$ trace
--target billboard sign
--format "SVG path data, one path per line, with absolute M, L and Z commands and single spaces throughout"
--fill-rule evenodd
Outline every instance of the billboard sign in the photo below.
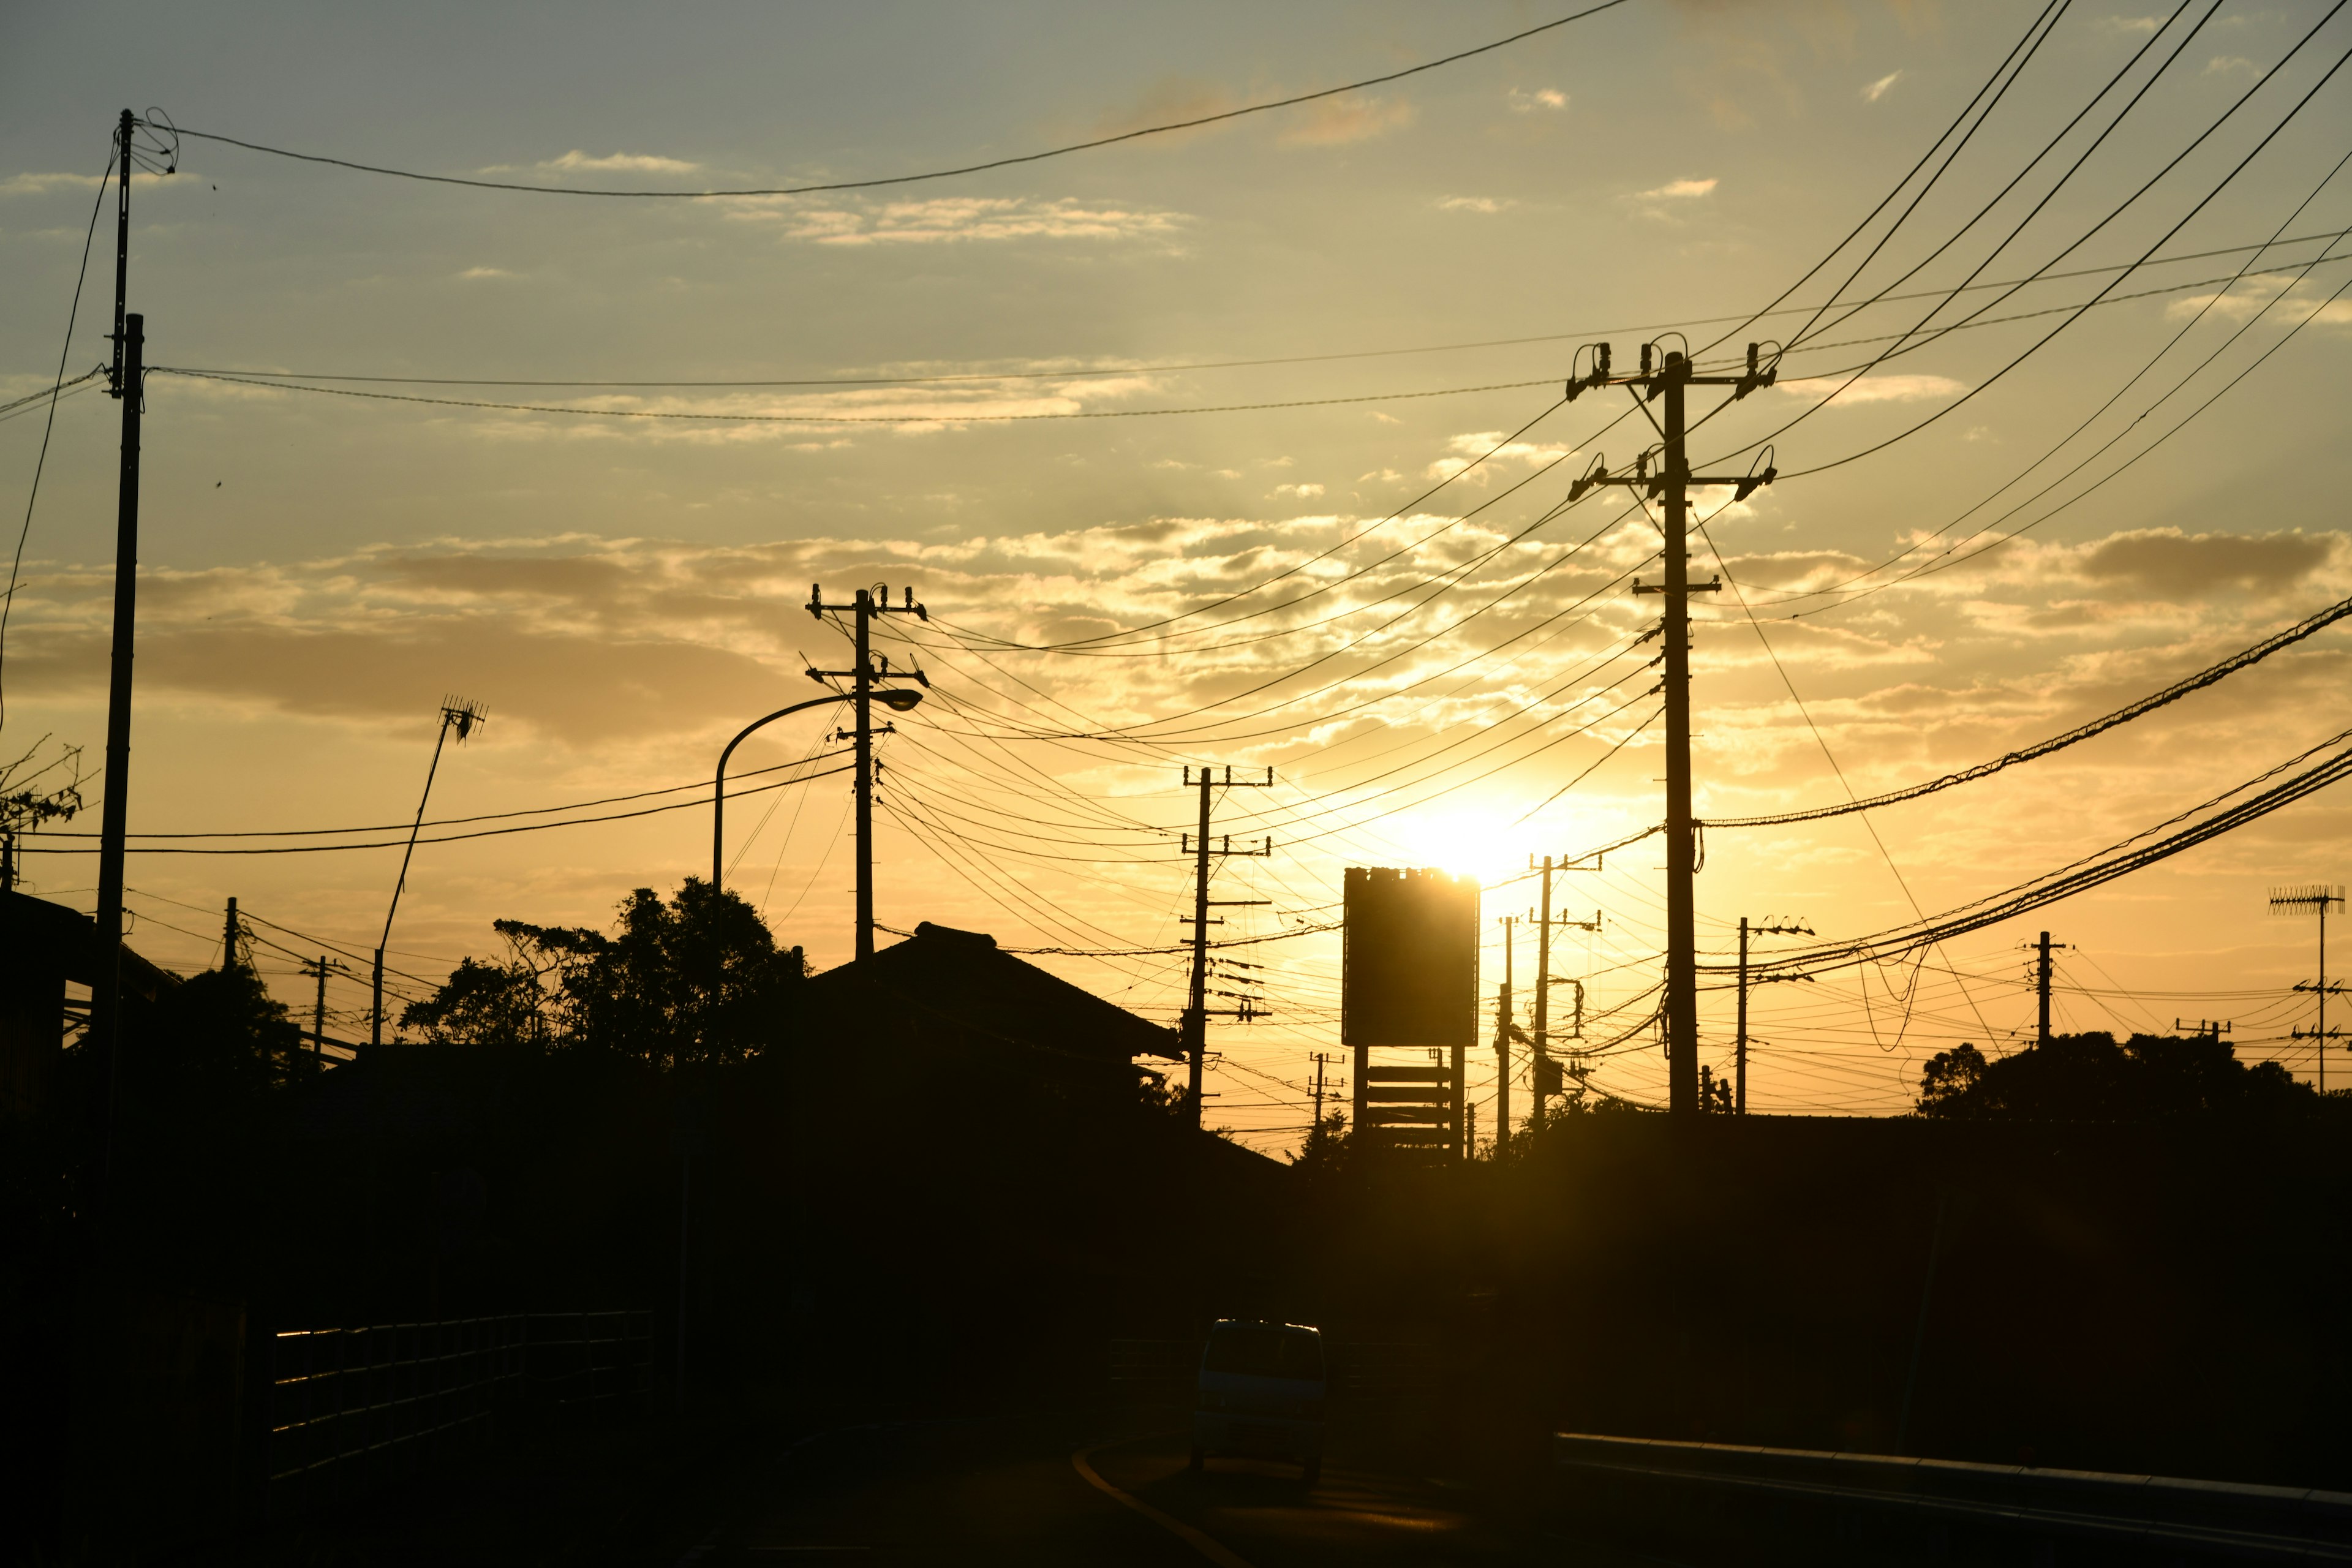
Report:
M 1479 883 L 1436 870 L 1348 868 L 1343 881 L 1342 1044 L 1356 1047 L 1466 1047 L 1475 1043 L 1477 1023 Z

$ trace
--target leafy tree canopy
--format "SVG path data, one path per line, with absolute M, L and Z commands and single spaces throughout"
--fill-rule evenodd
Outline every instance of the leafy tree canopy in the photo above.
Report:
M 1922 1115 L 1957 1119 L 2131 1121 L 2187 1114 L 2288 1110 L 2316 1105 L 2318 1095 L 2276 1062 L 2241 1064 L 2230 1044 L 2210 1035 L 2186 1037 L 2137 1035 L 2122 1044 L 2105 1032 L 2056 1036 L 2046 1045 L 1990 1060 L 1969 1043 L 1934 1056 L 1924 1067 L 1917 1109 Z
M 404 1008 L 401 1026 L 437 1043 L 528 1044 L 608 1052 L 664 1068 L 746 1060 L 776 1042 L 806 966 L 799 949 L 780 950 L 756 911 L 740 897 L 689 877 L 671 900 L 640 888 L 621 902 L 613 933 L 504 919 L 493 923 L 509 949 L 505 963 L 463 962 L 432 997 Z

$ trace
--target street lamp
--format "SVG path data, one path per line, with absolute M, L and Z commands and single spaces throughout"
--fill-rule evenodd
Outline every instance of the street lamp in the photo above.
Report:
M 834 693 L 793 704 L 767 715 L 748 725 L 729 742 L 719 757 L 714 781 L 713 871 L 711 881 L 714 890 L 722 885 L 724 786 L 728 763 L 732 752 L 742 742 L 767 724 L 794 713 L 836 702 L 855 701 L 859 695 L 857 691 Z M 897 689 L 871 692 L 872 697 L 898 713 L 912 711 L 922 700 L 922 692 L 915 689 Z

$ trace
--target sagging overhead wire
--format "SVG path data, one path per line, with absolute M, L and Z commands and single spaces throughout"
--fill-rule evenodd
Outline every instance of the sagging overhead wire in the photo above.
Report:
M 425 183 L 532 195 L 623 199 L 695 200 L 793 195 L 886 187 L 961 176 L 1034 163 L 1169 133 L 1196 129 L 1382 86 L 1516 45 L 1622 5 L 1627 0 L 1602 0 L 1598 4 L 1497 39 L 1391 72 L 1322 89 L 1024 153 L 908 174 L 761 188 L 683 190 L 580 188 L 427 174 L 272 146 L 214 132 L 175 127 L 178 134 L 291 160 Z
M 2027 882 L 1960 906 L 1938 918 L 1853 940 L 1750 959 L 1749 975 L 1822 972 L 1898 958 L 1920 948 L 2027 913 L 2137 870 L 2249 824 L 2352 775 L 2352 730 L 2346 730 L 2259 775 L 2099 851 Z M 2338 749 L 2302 771 L 2231 806 L 2221 805 L 2332 748 Z M 2208 812 L 2213 814 L 2161 837 L 2162 830 Z M 1725 965 L 1701 966 L 1721 973 Z
M 2352 598 L 2347 598 L 2222 660 L 2125 707 L 2043 741 L 1933 780 L 1842 804 L 1791 812 L 1744 817 L 1707 818 L 1705 826 L 1718 828 L 1759 827 L 1824 819 L 1874 809 L 1937 793 L 2047 755 L 2088 740 L 2226 679 L 2352 615 Z

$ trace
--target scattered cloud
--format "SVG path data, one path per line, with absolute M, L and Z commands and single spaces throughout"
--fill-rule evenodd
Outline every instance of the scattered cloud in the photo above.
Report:
M 1549 88 L 1530 91 L 1515 88 L 1507 91 L 1507 101 L 1513 112 L 1527 113 L 1539 110 L 1555 111 L 1565 110 L 1570 102 L 1569 95 L 1559 89 Z
M 92 190 L 101 183 L 101 176 L 66 173 L 28 173 L 13 174 L 0 180 L 0 196 L 45 195 L 58 190 Z
M 1291 495 L 1302 500 L 1321 497 L 1325 492 L 1325 488 L 1321 483 L 1305 483 L 1278 485 L 1271 493 L 1275 495 Z
M 1711 194 L 1719 182 L 1717 178 L 1711 177 L 1704 179 L 1691 178 L 1678 179 L 1651 189 L 1637 193 L 1633 199 L 1647 202 L 1688 200 L 1706 196 Z
M 820 207 L 757 197 L 732 204 L 731 216 L 748 221 L 785 222 L 787 238 L 827 245 L 925 244 L 1044 239 L 1121 241 L 1174 235 L 1188 219 L 1182 215 L 1156 209 L 1083 203 L 1076 199 L 944 197 Z
M 457 275 L 461 279 L 510 279 L 518 275 L 507 269 L 485 266 L 478 266 L 466 268 Z
M 1412 102 L 1357 94 L 1323 100 L 1311 106 L 1278 138 L 1283 144 L 1293 146 L 1340 145 L 1370 139 L 1410 126 L 1418 116 Z
M 2137 16 L 2128 17 L 2118 15 L 2109 15 L 2097 25 L 2108 30 L 2125 34 L 2153 34 L 2160 25 L 2160 19 L 2155 16 Z
M 596 157 L 575 148 L 554 159 L 541 161 L 533 166 L 545 173 L 600 173 L 683 174 L 699 171 L 701 163 L 659 155 L 616 153 Z
M 1817 399 L 1836 393 L 1835 403 L 1845 405 L 1921 401 L 1951 396 L 1969 390 L 1967 384 L 1946 376 L 1924 374 L 1868 376 L 1845 387 L 1842 378 L 1829 377 L 1788 379 L 1777 383 L 1780 390 L 1794 395 Z
M 2076 574 L 2096 583 L 2111 583 L 2172 599 L 2199 600 L 2218 588 L 2274 594 L 2296 586 L 2329 563 L 2335 552 L 2335 536 L 2278 531 L 2259 534 L 2186 533 L 2176 528 L 2130 531 L 2115 534 L 2085 549 L 2073 563 Z
M 1514 199 L 1476 196 L 1447 196 L 1436 203 L 1440 210 L 1465 211 L 1491 215 L 1517 205 Z
M 2325 295 L 2305 281 L 2249 277 L 2238 280 L 2225 292 L 2191 295 L 2172 301 L 2166 309 L 2168 319 L 2182 320 L 2208 311 L 2232 321 L 2244 321 L 2267 310 L 2273 312 L 2273 321 L 2282 327 L 2292 326 L 2308 317 L 2319 327 L 2352 324 L 2352 300 Z
M 1884 98 L 1906 73 L 1898 69 L 1865 86 L 1861 90 L 1861 96 L 1865 102 L 1875 103 Z
M 2253 74 L 2257 68 L 2253 61 L 2242 57 L 2228 57 L 2217 56 L 2209 60 L 2204 71 L 2205 75 L 2229 75 L 2240 73 Z

